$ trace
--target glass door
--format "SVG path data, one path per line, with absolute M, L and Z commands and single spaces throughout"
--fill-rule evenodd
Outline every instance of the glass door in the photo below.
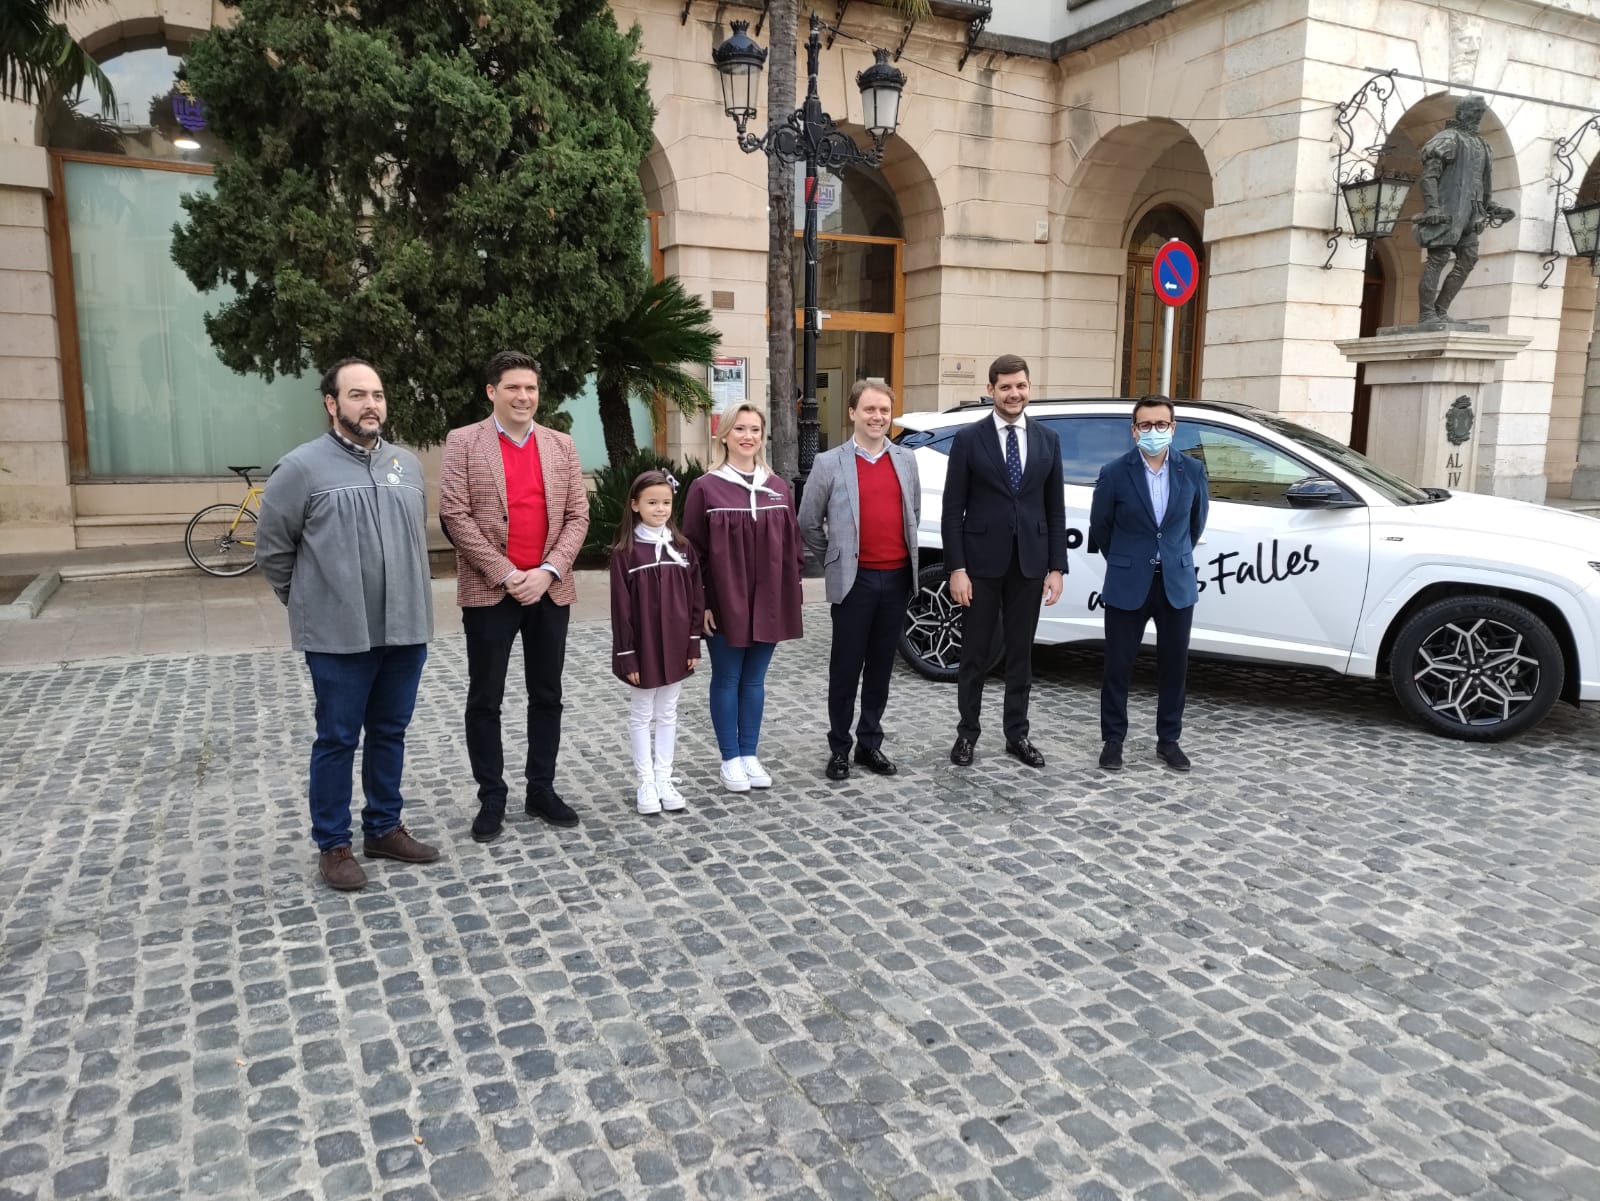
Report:
M 817 345 L 818 382 L 819 452 L 839 445 L 850 436 L 851 427 L 847 413 L 847 399 L 856 380 L 864 378 L 880 378 L 891 382 L 894 377 L 896 336 L 888 333 L 829 328 L 826 320 Z M 796 334 L 796 392 L 803 392 L 803 381 L 800 377 L 803 368 L 800 335 Z

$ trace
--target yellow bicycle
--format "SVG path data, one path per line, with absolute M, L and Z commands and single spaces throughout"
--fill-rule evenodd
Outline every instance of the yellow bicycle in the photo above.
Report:
M 220 503 L 203 508 L 189 521 L 185 535 L 185 549 L 192 562 L 203 571 L 214 576 L 229 577 L 245 574 L 255 567 L 255 530 L 263 487 L 254 484 L 250 477 L 250 472 L 260 470 L 259 465 L 231 466 L 227 469 L 243 478 L 247 486 L 245 497 L 238 504 Z

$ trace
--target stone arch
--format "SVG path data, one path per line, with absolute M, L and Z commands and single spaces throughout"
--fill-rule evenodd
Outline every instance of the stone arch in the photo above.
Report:
M 921 153 L 902 136 L 888 139 L 879 169 L 899 204 L 904 243 L 902 266 L 904 277 L 904 323 L 902 336 L 902 409 L 912 410 L 938 407 L 943 292 L 942 243 L 945 232 L 945 208 L 938 184 Z M 852 129 L 859 143 L 866 143 L 865 133 Z
M 1122 386 L 1127 328 L 1128 239 L 1140 220 L 1161 205 L 1176 209 L 1204 236 L 1204 216 L 1214 203 L 1212 173 L 1203 148 L 1184 125 L 1164 118 L 1123 123 L 1099 137 L 1073 170 L 1065 200 L 1060 266 L 1072 278 L 1072 296 L 1052 305 L 1048 338 L 1057 351 L 1051 355 L 1050 379 L 1062 381 L 1052 389 L 1063 393 L 1115 394 Z M 1195 247 L 1202 259 L 1201 296 L 1205 288 L 1204 246 Z

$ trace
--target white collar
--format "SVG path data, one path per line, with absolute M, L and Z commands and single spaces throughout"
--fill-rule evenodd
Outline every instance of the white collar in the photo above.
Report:
M 753 478 L 747 478 L 727 461 L 711 473 L 716 477 L 739 485 L 748 491 L 751 520 L 759 520 L 756 499 L 758 492 L 775 499 L 782 500 L 782 494 L 766 486 L 766 481 L 772 476 L 760 463 L 756 463 Z
M 1027 421 L 1025 411 L 1019 415 L 1014 423 L 1007 423 L 996 410 L 991 416 L 998 431 L 1003 434 L 1008 427 L 1014 425 L 1020 434 L 1025 434 Z
M 655 560 L 658 564 L 664 555 L 680 566 L 687 565 L 687 559 L 675 546 L 671 529 L 667 526 L 652 528 L 639 521 L 634 528 L 634 540 L 655 546 Z

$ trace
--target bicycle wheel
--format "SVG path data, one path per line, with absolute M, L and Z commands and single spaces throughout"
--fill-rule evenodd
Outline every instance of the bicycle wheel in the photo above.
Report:
M 245 574 L 255 567 L 255 514 L 237 504 L 219 503 L 201 510 L 190 521 L 185 532 L 185 549 L 192 562 L 203 571 L 214 576 L 229 577 Z

